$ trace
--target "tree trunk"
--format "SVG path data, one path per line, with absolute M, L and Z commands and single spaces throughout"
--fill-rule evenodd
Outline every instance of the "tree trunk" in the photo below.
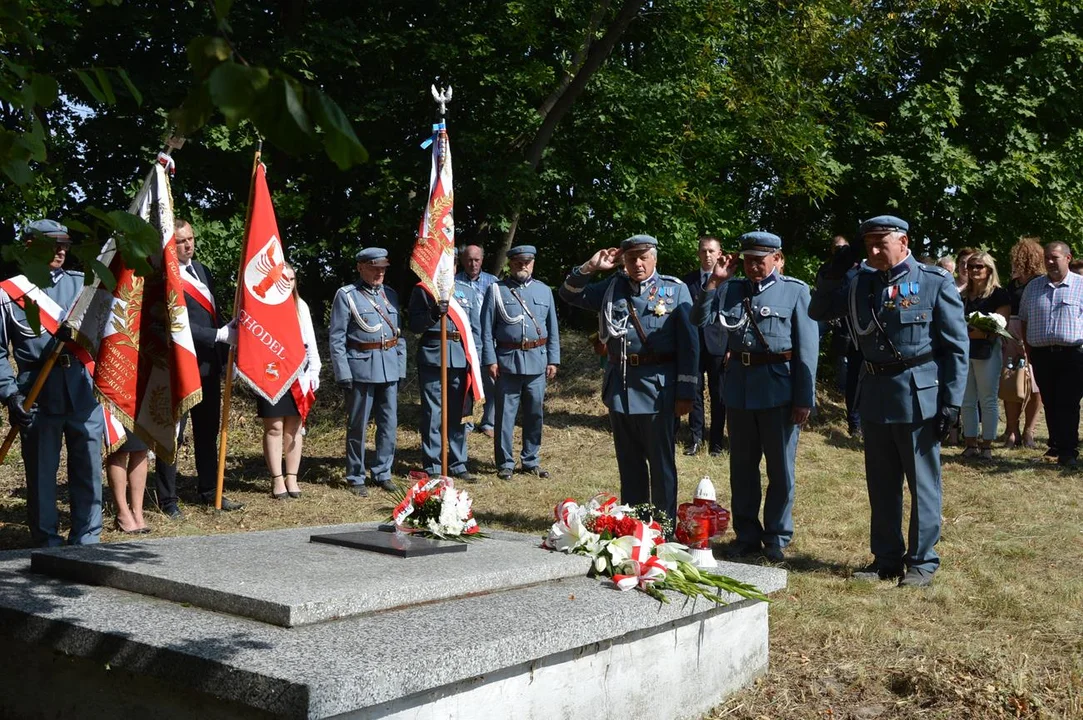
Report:
M 571 77 L 565 75 L 556 89 L 545 101 L 539 111 L 543 119 L 523 157 L 532 170 L 537 171 L 544 151 L 551 140 L 557 126 L 585 89 L 593 75 L 599 70 L 642 7 L 644 0 L 625 0 L 612 23 L 598 42 L 592 42 L 593 32 L 588 32 L 583 46 L 576 55 L 576 59 L 583 57 L 582 62 Z M 490 271 L 497 272 L 503 268 L 508 250 L 512 245 L 522 213 L 521 203 L 513 210 L 509 227 L 505 233 L 500 246 L 490 259 Z M 606 0 L 601 8 L 592 15 L 591 24 L 595 24 L 609 4 Z

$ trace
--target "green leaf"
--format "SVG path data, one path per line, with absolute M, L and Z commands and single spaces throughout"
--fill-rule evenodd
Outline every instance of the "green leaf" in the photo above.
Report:
M 81 233 L 85 235 L 93 235 L 92 229 L 87 225 L 80 221 L 68 218 L 62 220 L 64 225 L 68 227 L 69 231 L 73 231 Z
M 204 77 L 218 65 L 231 57 L 232 52 L 228 44 L 224 39 L 219 37 L 198 36 L 189 42 L 187 49 L 187 55 L 196 76 L 200 78 Z
M 93 97 L 96 100 L 100 103 L 105 104 L 107 103 L 106 97 L 94 82 L 94 81 L 87 72 L 80 70 L 74 70 L 76 75 Z
M 47 107 L 53 104 L 57 98 L 58 90 L 58 83 L 52 76 L 35 73 L 31 76 L 30 82 L 35 103 L 42 107 Z
M 101 285 L 110 291 L 114 290 L 116 286 L 116 279 L 110 268 L 97 259 L 97 256 L 84 261 L 84 266 L 89 268 L 101 281 Z
M 87 206 L 84 211 L 107 226 L 111 231 L 116 226 L 108 213 L 93 206 Z
M 108 104 L 112 105 L 116 105 L 116 97 L 107 74 L 102 68 L 94 68 L 95 76 L 107 100 Z
M 27 68 L 12 61 L 4 56 L 0 55 L 0 61 L 14 74 L 19 78 L 25 80 L 29 74 Z
M 262 93 L 254 106 L 250 117 L 260 131 L 268 140 L 289 153 L 296 154 L 309 151 L 317 146 L 317 139 L 309 117 L 302 104 L 297 87 L 297 81 L 284 75 L 276 75 Z
M 134 100 L 137 106 L 141 106 L 143 101 L 143 97 L 141 93 L 131 80 L 127 72 L 122 68 L 117 68 L 115 71 L 122 81 Z
M 31 132 L 23 134 L 20 139 L 20 144 L 28 150 L 31 159 L 38 162 L 44 162 L 47 156 L 45 142 L 46 138 L 44 129 L 36 115 L 32 117 Z
M 32 331 L 36 334 L 40 334 L 41 329 L 40 320 L 40 310 L 37 304 L 31 299 L 27 298 L 23 308 L 28 324 Z M 31 272 L 26 272 L 27 278 L 39 286 L 43 285 L 48 286 L 49 277 L 46 273 L 46 281 L 43 283 L 35 282 Z M 22 269 L 28 270 L 26 267 Z
M 211 99 L 222 113 L 231 127 L 235 127 L 242 120 L 248 117 L 253 104 L 269 83 L 270 77 L 268 71 L 262 68 L 250 68 L 234 62 L 223 62 L 211 72 L 207 82 Z
M 18 158 L 10 158 L 0 166 L 0 170 L 11 179 L 12 182 L 19 186 L 27 185 L 33 178 L 33 174 L 26 160 Z
M 345 170 L 354 165 L 368 161 L 368 154 L 357 138 L 352 126 L 341 109 L 334 100 L 318 89 L 308 88 L 306 92 L 306 103 L 310 113 L 323 133 L 323 142 L 326 153 L 336 164 L 340 170 Z
M 227 20 L 232 4 L 233 0 L 214 0 L 214 6 L 215 16 L 218 22 L 223 22 Z
M 199 82 L 192 87 L 180 107 L 170 112 L 170 119 L 182 135 L 190 135 L 204 126 L 213 115 L 214 107 L 206 82 Z

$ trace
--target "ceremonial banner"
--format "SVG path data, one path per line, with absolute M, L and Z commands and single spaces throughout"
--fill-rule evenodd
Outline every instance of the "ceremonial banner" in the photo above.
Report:
M 202 399 L 201 383 L 184 297 L 175 244 L 173 207 L 167 172 L 174 162 L 162 153 L 128 211 L 152 224 L 161 236 L 161 252 L 147 259 L 155 272 L 143 277 L 126 266 L 112 238 L 107 242 L 97 260 L 109 267 L 118 283 L 111 293 L 96 282 L 82 291 L 65 322 L 72 329 L 73 339 L 95 359 L 93 374 L 96 392 L 105 408 L 130 432 L 137 434 L 163 462 L 175 463 L 177 424 L 181 416 Z M 108 451 L 114 451 L 124 440 L 107 414 Z
M 301 332 L 297 307 L 290 283 L 283 279 L 285 260 L 263 165 L 256 164 L 248 230 L 242 253 L 243 274 L 238 301 L 236 363 L 237 372 L 258 394 L 271 403 L 277 402 L 295 383 L 302 372 L 307 356 Z
M 463 339 L 469 369 L 466 382 L 476 401 L 484 400 L 480 358 L 471 330 L 469 315 L 456 300 L 454 293 L 454 269 L 455 235 L 453 215 L 452 165 L 450 148 L 445 122 L 433 125 L 432 156 L 429 199 L 420 225 L 416 244 L 411 257 L 411 267 L 421 280 L 421 284 L 435 299 L 448 301 L 448 314 Z

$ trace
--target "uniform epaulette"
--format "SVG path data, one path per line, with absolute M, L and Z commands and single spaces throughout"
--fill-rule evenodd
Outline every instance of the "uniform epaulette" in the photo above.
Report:
M 808 287 L 807 283 L 797 278 L 790 276 L 781 275 L 780 278 L 785 282 L 789 282 L 799 284 L 803 286 Z
M 659 280 L 667 280 L 682 285 L 684 284 L 683 280 L 674 276 L 659 274 Z
M 947 270 L 939 266 L 933 265 L 921 264 L 918 268 L 923 271 L 934 273 L 946 278 L 951 276 Z

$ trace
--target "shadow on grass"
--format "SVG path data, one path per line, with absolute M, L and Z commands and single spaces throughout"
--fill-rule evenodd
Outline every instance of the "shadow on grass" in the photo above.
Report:
M 609 432 L 611 427 L 608 415 L 604 414 L 572 413 L 565 411 L 550 411 L 545 414 L 544 423 L 549 427 L 565 429 L 581 427 Z
M 476 515 L 477 522 L 483 526 L 492 525 L 499 525 L 503 529 L 532 534 L 546 534 L 553 523 L 551 517 L 536 515 L 532 515 L 515 511 L 505 511 L 503 512 L 483 512 Z

